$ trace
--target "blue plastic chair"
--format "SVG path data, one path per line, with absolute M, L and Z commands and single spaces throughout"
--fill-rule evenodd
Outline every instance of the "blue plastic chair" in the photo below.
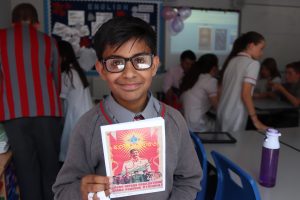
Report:
M 261 200 L 260 196 L 259 191 L 257 187 L 256 182 L 250 175 L 243 170 L 237 165 L 223 155 L 213 150 L 211 153 L 215 163 L 217 171 L 218 180 L 216 192 L 215 196 L 215 200 Z
M 191 132 L 190 133 L 190 134 L 192 138 L 195 145 L 195 149 L 202 168 L 203 175 L 201 181 L 200 180 L 201 191 L 197 193 L 197 195 L 196 200 L 203 200 L 205 199 L 207 184 L 207 156 L 203 145 L 200 139 L 195 133 Z

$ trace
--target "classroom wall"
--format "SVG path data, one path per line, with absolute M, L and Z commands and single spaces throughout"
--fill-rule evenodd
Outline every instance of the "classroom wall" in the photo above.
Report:
M 11 14 L 10 10 L 11 6 L 11 1 L 9 0 L 0 0 L 1 15 L 0 18 L 0 28 L 4 28 L 10 25 L 11 23 Z
M 264 57 L 272 56 L 276 58 L 280 66 L 280 70 L 284 70 L 284 66 L 289 62 L 297 60 L 300 60 L 299 52 L 300 50 L 299 43 L 300 45 L 300 23 L 298 22 L 300 18 L 300 0 L 218 0 L 168 0 L 164 5 L 173 6 L 182 6 L 206 8 L 235 9 L 241 9 L 241 32 L 244 32 L 252 30 L 262 33 L 266 37 L 267 45 L 265 51 Z M 89 78 L 91 83 L 93 96 L 100 99 L 104 94 L 108 94 L 108 90 L 105 84 L 99 77 L 94 76 Z M 43 5 L 44 1 L 40 0 L 11 0 L 11 9 L 17 4 L 23 2 L 29 2 L 33 4 L 37 7 L 41 23 L 41 27 L 44 27 Z M 161 74 L 154 78 L 154 82 L 152 88 L 154 92 L 161 90 L 162 83 L 164 74 Z M 1 3 L 9 0 L 0 0 Z M 8 15 L 1 12 L 4 17 Z
M 278 62 L 280 70 L 283 71 L 286 64 L 295 61 L 300 60 L 300 54 L 299 56 L 300 46 L 300 25 L 299 21 L 300 17 L 300 1 L 296 0 L 275 0 L 269 1 L 265 0 L 251 0 L 246 2 L 242 9 L 241 33 L 242 32 L 253 30 L 257 31 L 263 34 L 266 39 L 266 43 L 267 45 L 264 52 L 264 57 L 274 57 Z
M 17 5 L 21 3 L 30 3 L 34 5 L 37 10 L 40 23 L 40 30 L 44 30 L 44 0 L 10 0 L 11 2 L 11 10 Z M 0 0 L 1 1 L 3 0 Z

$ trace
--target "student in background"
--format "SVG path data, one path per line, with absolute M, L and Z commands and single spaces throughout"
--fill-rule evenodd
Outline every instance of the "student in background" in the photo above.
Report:
M 260 75 L 255 88 L 253 97 L 256 98 L 274 98 L 275 96 L 270 85 L 270 83 L 281 83 L 281 76 L 279 71 L 278 70 L 276 60 L 273 58 L 267 58 L 262 62 L 261 66 Z
M 286 80 L 286 83 L 282 85 L 283 84 L 277 83 L 272 83 L 271 86 L 274 90 L 278 91 L 281 95 L 283 95 L 285 99 L 295 106 L 300 106 L 300 61 L 296 62 L 294 62 L 287 65 L 286 68 L 285 76 Z
M 263 36 L 256 32 L 248 32 L 243 34 L 235 41 L 231 52 L 225 61 L 221 73 L 222 89 L 217 114 L 217 129 L 223 131 L 230 131 L 228 132 L 245 130 L 248 117 L 250 117 L 255 127 L 259 130 L 265 130 L 267 127 L 258 120 L 252 98 L 253 90 L 259 73 L 260 65 L 256 60 L 261 57 L 265 46 L 265 40 Z
M 20 198 L 23 200 L 52 200 L 54 196 L 51 187 L 60 168 L 58 157 L 59 151 L 59 144 L 61 136 L 61 130 L 60 126 L 62 113 L 61 108 L 61 103 L 59 98 L 61 73 L 60 72 L 58 51 L 55 40 L 44 33 L 38 31 L 39 22 L 37 12 L 33 5 L 26 3 L 21 3 L 14 8 L 12 14 L 12 19 L 13 25 L 9 28 L 0 30 L 0 117 L 0 121 L 4 126 L 6 132 L 10 143 L 20 191 Z
M 181 82 L 182 78 L 189 70 L 196 60 L 196 55 L 191 50 L 187 50 L 183 52 L 182 52 L 180 56 L 180 65 L 175 67 L 170 67 L 168 71 L 166 73 L 164 79 L 163 87 L 163 91 L 165 94 L 166 99 L 166 103 L 178 109 L 180 108 L 180 105 L 176 105 L 179 103 L 179 86 Z
M 206 113 L 212 108 L 216 110 L 218 102 L 218 97 L 217 95 L 218 89 L 216 76 L 218 72 L 218 59 L 216 55 L 212 54 L 205 54 L 199 58 L 197 62 L 193 65 L 189 72 L 183 77 L 180 89 L 182 93 L 180 98 L 181 98 L 183 106 L 183 113 L 188 125 L 189 129 L 194 132 L 213 131 L 215 130 L 215 120 L 211 118 Z
M 159 65 L 159 58 L 156 54 L 156 34 L 150 25 L 144 21 L 138 18 L 128 16 L 114 18 L 103 24 L 99 29 L 95 35 L 94 46 L 99 60 L 96 64 L 96 68 L 101 77 L 107 82 L 112 93 L 101 101 L 99 105 L 93 108 L 80 118 L 74 129 L 66 159 L 53 187 L 56 200 L 64 200 L 68 199 L 77 200 L 87 200 L 89 191 L 93 193 L 104 191 L 107 197 L 111 192 L 110 178 L 106 175 L 100 126 L 111 124 L 133 121 L 136 116 L 147 119 L 161 116 L 165 119 L 166 161 L 166 189 L 165 191 L 119 198 L 115 199 L 132 200 L 158 200 L 177 199 L 194 200 L 197 192 L 200 190 L 201 168 L 199 162 L 194 162 L 198 159 L 185 121 L 181 114 L 176 110 L 159 102 L 149 91 L 153 77 L 156 73 Z
M 89 85 L 86 77 L 83 70 L 79 65 L 72 47 L 71 44 L 66 41 L 59 41 L 58 44 L 59 51 L 61 58 L 62 85 L 60 96 L 63 100 L 64 110 L 64 115 L 65 119 L 60 149 L 59 160 L 63 162 L 65 159 L 72 130 L 80 117 L 86 112 L 91 109 L 93 105 L 91 95 L 89 89 Z

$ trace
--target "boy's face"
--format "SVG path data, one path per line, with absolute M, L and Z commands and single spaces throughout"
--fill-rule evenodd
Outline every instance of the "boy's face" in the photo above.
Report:
M 119 104 L 132 111 L 136 112 L 140 112 L 144 107 L 146 103 L 148 90 L 151 86 L 152 78 L 155 75 L 159 65 L 159 57 L 154 55 L 152 65 L 149 69 L 141 71 L 135 69 L 130 61 L 126 62 L 125 68 L 122 72 L 114 73 L 108 72 L 105 68 L 102 63 L 98 61 L 96 65 L 96 68 L 103 80 L 107 81 L 109 87 L 115 99 Z M 110 46 L 107 46 L 104 51 L 102 56 L 104 59 L 113 56 L 118 56 L 128 58 L 141 53 L 151 53 L 151 51 L 144 41 L 134 40 L 136 39 L 132 39 L 127 42 L 117 49 Z
M 289 83 L 297 83 L 300 79 L 300 74 L 296 72 L 293 68 L 288 67 L 287 69 L 286 67 L 285 77 L 286 75 L 286 82 Z
M 187 73 L 195 62 L 195 61 L 188 58 L 185 58 L 185 59 L 181 61 L 181 66 L 185 74 L 186 73 Z

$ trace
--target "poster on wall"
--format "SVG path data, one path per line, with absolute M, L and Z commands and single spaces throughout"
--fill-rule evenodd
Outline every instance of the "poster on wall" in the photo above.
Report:
M 125 1 L 113 0 L 106 1 L 96 0 L 45 0 L 45 31 L 55 37 L 67 41 L 71 43 L 77 55 L 81 54 L 82 49 L 87 49 L 92 47 L 92 43 L 93 37 L 101 25 L 113 17 L 126 16 L 131 15 L 142 19 L 151 25 L 158 34 L 157 41 L 157 54 L 160 55 L 160 28 L 161 24 L 160 19 L 160 11 L 162 7 L 162 0 L 143 0 L 129 0 Z

